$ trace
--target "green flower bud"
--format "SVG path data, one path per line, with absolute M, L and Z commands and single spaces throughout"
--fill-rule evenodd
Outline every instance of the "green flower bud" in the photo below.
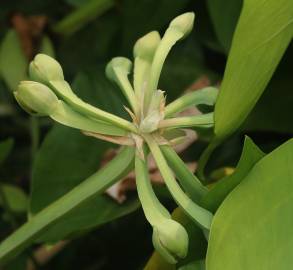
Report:
M 194 18 L 195 16 L 193 12 L 188 12 L 178 16 L 178 17 L 172 20 L 169 26 L 169 28 L 171 28 L 175 29 L 183 34 L 183 38 L 188 35 L 191 31 L 193 27 L 194 22 Z
M 135 57 L 140 57 L 142 58 L 151 60 L 152 59 L 157 48 L 161 40 L 159 33 L 157 31 L 153 31 L 145 35 L 136 41 L 134 48 L 134 52 L 133 52 Z
M 60 64 L 53 58 L 44 54 L 37 54 L 34 59 L 30 64 L 29 69 L 29 73 L 30 77 L 32 80 L 46 84 L 51 80 L 64 80 L 64 77 L 62 68 Z
M 115 57 L 107 64 L 106 69 L 106 75 L 110 80 L 117 81 L 117 76 L 115 71 L 114 70 L 114 69 L 118 69 L 124 73 L 127 74 L 131 73 L 130 72 L 132 67 L 132 63 L 128 58 L 122 57 Z
M 186 257 L 188 250 L 188 241 L 189 243 L 188 235 L 184 227 L 179 223 L 171 219 L 166 219 L 158 224 L 158 226 L 154 226 L 153 237 L 153 244 L 155 248 L 169 263 L 174 264 L 180 259 Z
M 58 99 L 51 89 L 44 85 L 40 83 L 31 81 L 21 81 L 18 87 L 18 90 L 13 93 L 17 101 L 22 108 L 29 113 L 35 115 L 49 115 L 53 112 L 56 107 L 58 103 Z

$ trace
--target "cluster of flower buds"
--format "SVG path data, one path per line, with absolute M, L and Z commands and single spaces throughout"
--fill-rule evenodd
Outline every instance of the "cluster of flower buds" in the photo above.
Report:
M 186 13 L 179 16 L 172 21 L 162 38 L 157 31 L 150 32 L 137 41 L 134 47 L 133 85 L 127 76 L 132 72 L 132 63 L 129 59 L 122 57 L 117 57 L 111 60 L 106 68 L 106 74 L 108 78 L 117 84 L 129 103 L 129 112 L 133 121 L 129 121 L 88 104 L 75 95 L 70 86 L 65 80 L 62 69 L 59 63 L 51 57 L 41 54 L 37 55 L 30 65 L 29 74 L 32 81 L 21 82 L 14 96 L 22 108 L 33 115 L 48 116 L 60 123 L 81 130 L 86 134 L 102 139 L 136 148 L 135 167 L 138 194 L 146 217 L 153 228 L 153 243 L 156 250 L 170 263 L 175 263 L 186 256 L 188 249 L 188 235 L 184 227 L 172 218 L 168 210 L 160 203 L 153 190 L 149 177 L 147 159 L 148 153 L 152 154 L 171 194 L 177 203 L 191 219 L 207 233 L 213 217 L 211 213 L 197 204 L 207 190 L 196 177 L 187 167 L 172 148 L 172 142 L 177 142 L 184 137 L 185 132 L 182 128 L 194 129 L 198 127 L 209 128 L 213 126 L 213 113 L 182 117 L 176 115 L 191 106 L 195 106 L 199 104 L 214 105 L 217 95 L 217 89 L 210 87 L 187 94 L 166 105 L 164 91 L 158 89 L 159 78 L 166 58 L 173 45 L 179 40 L 187 36 L 192 29 L 194 20 L 194 13 Z

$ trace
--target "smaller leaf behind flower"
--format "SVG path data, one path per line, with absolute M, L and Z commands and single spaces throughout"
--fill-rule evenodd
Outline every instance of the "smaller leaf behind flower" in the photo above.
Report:
M 234 173 L 218 181 L 215 185 L 203 198 L 200 204 L 207 208 L 212 212 L 216 212 L 216 211 L 220 205 L 228 195 L 245 177 L 250 171 L 257 162 L 262 159 L 265 155 L 253 142 L 249 137 L 245 137 L 244 145 L 241 156 Z

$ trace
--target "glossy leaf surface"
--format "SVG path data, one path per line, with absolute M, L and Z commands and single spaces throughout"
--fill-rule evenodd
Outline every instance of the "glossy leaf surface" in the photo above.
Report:
M 292 208 L 293 200 L 293 171 L 292 167 L 293 157 L 293 140 L 291 139 L 258 162 L 247 176 L 229 195 L 218 210 L 213 221 L 210 234 L 207 258 L 207 270 L 245 270 L 249 269 L 262 270 L 271 270 L 275 269 L 284 270 L 291 269 L 293 262 L 292 252 L 293 246 L 292 230 L 293 224 Z
M 222 139 L 228 136 L 236 130 L 243 122 L 263 92 L 287 47 L 292 38 L 293 30 L 293 2 L 286 0 L 275 1 L 273 0 L 263 1 L 245 0 L 242 11 L 234 36 L 225 72 L 218 99 L 215 108 L 215 133 L 217 138 Z

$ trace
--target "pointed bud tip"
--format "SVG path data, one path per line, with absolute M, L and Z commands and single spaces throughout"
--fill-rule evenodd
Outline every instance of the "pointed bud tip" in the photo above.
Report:
M 43 54 L 37 54 L 34 59 L 30 64 L 29 69 L 29 74 L 32 80 L 43 83 L 47 84 L 50 80 L 64 80 L 64 77 L 62 68 L 60 64 L 53 58 L 47 55 Z
M 35 115 L 50 115 L 58 103 L 58 99 L 51 89 L 44 85 L 40 83 L 31 81 L 21 81 L 18 87 L 17 91 L 14 92 L 14 95 L 17 101 L 22 108 L 29 113 Z
M 177 262 L 178 260 L 186 257 L 188 250 L 188 244 L 189 240 L 188 235 L 184 227 L 179 223 L 171 219 L 167 219 L 156 226 L 154 226 L 153 239 L 153 243 L 157 251 L 169 262 L 173 264 Z
M 174 28 L 183 33 L 184 35 L 183 37 L 187 36 L 191 31 L 193 27 L 195 15 L 193 12 L 189 12 L 185 13 L 176 17 L 176 18 L 172 20 L 169 26 L 170 28 Z
M 119 69 L 127 74 L 129 74 L 131 70 L 132 66 L 132 62 L 127 58 L 123 57 L 115 57 L 107 64 L 105 72 L 106 72 L 106 76 L 110 79 L 114 81 L 116 80 L 116 75 L 114 69 L 119 68 Z
M 155 52 L 161 40 L 160 35 L 157 31 L 153 31 L 145 35 L 136 41 L 133 52 L 135 57 L 140 57 L 146 59 L 152 59 Z

